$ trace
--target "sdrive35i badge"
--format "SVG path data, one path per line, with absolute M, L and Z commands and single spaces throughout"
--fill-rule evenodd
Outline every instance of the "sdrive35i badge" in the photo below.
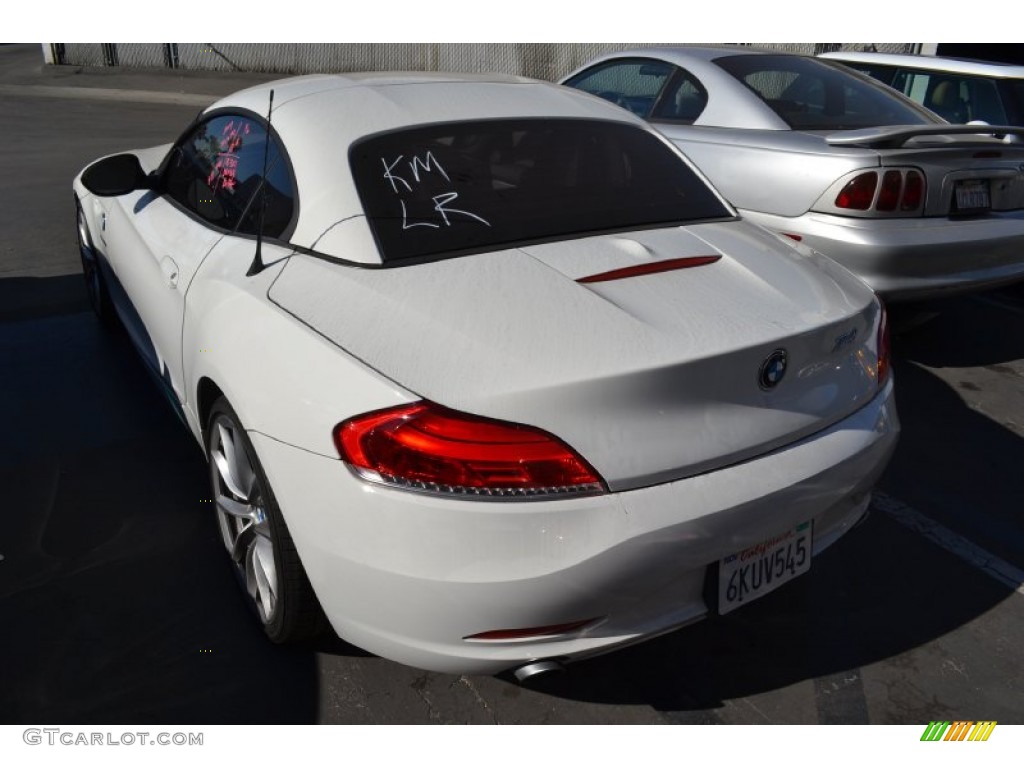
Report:
M 758 380 L 759 385 L 762 390 L 770 390 L 777 386 L 784 376 L 787 368 L 787 353 L 785 349 L 780 348 L 775 350 L 764 360 L 759 369 Z

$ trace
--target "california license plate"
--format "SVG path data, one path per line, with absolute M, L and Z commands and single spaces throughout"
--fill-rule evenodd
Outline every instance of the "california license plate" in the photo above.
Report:
M 719 614 L 726 614 L 770 592 L 811 568 L 812 527 L 810 522 L 805 522 L 786 532 L 768 539 L 725 558 L 719 562 Z
M 956 211 L 961 212 L 987 210 L 991 207 L 990 198 L 990 192 L 987 180 L 962 180 L 955 183 Z

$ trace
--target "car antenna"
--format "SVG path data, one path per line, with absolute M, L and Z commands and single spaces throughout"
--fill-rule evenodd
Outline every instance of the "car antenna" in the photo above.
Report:
M 256 243 L 256 249 L 254 258 L 245 276 L 252 276 L 257 274 L 265 268 L 261 253 L 267 196 L 266 191 L 268 183 L 267 175 L 268 171 L 269 147 L 271 140 L 271 123 L 274 95 L 274 90 L 270 89 L 267 117 L 267 127 L 264 152 L 260 207 Z

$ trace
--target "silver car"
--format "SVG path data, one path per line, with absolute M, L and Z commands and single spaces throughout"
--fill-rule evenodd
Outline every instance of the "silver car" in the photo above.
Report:
M 845 51 L 818 54 L 823 58 L 836 61 L 885 83 L 952 123 L 982 122 L 999 125 L 1008 124 L 1024 126 L 1024 66 L 973 60 L 919 55 Z
M 829 256 L 847 267 L 888 300 L 908 300 L 976 289 L 1024 279 L 1024 146 L 1013 142 L 1024 134 L 1024 127 L 990 126 L 980 135 L 978 126 L 953 126 L 895 91 L 837 64 L 807 56 L 742 49 L 684 47 L 639 49 L 603 56 L 570 75 L 562 83 L 612 101 L 652 122 L 690 157 L 744 217 Z

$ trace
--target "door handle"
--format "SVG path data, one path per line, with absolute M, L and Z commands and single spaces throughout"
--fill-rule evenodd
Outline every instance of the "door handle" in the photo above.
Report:
M 168 287 L 173 288 L 177 286 L 179 270 L 177 264 L 169 257 L 165 256 L 160 261 L 160 267 Z

